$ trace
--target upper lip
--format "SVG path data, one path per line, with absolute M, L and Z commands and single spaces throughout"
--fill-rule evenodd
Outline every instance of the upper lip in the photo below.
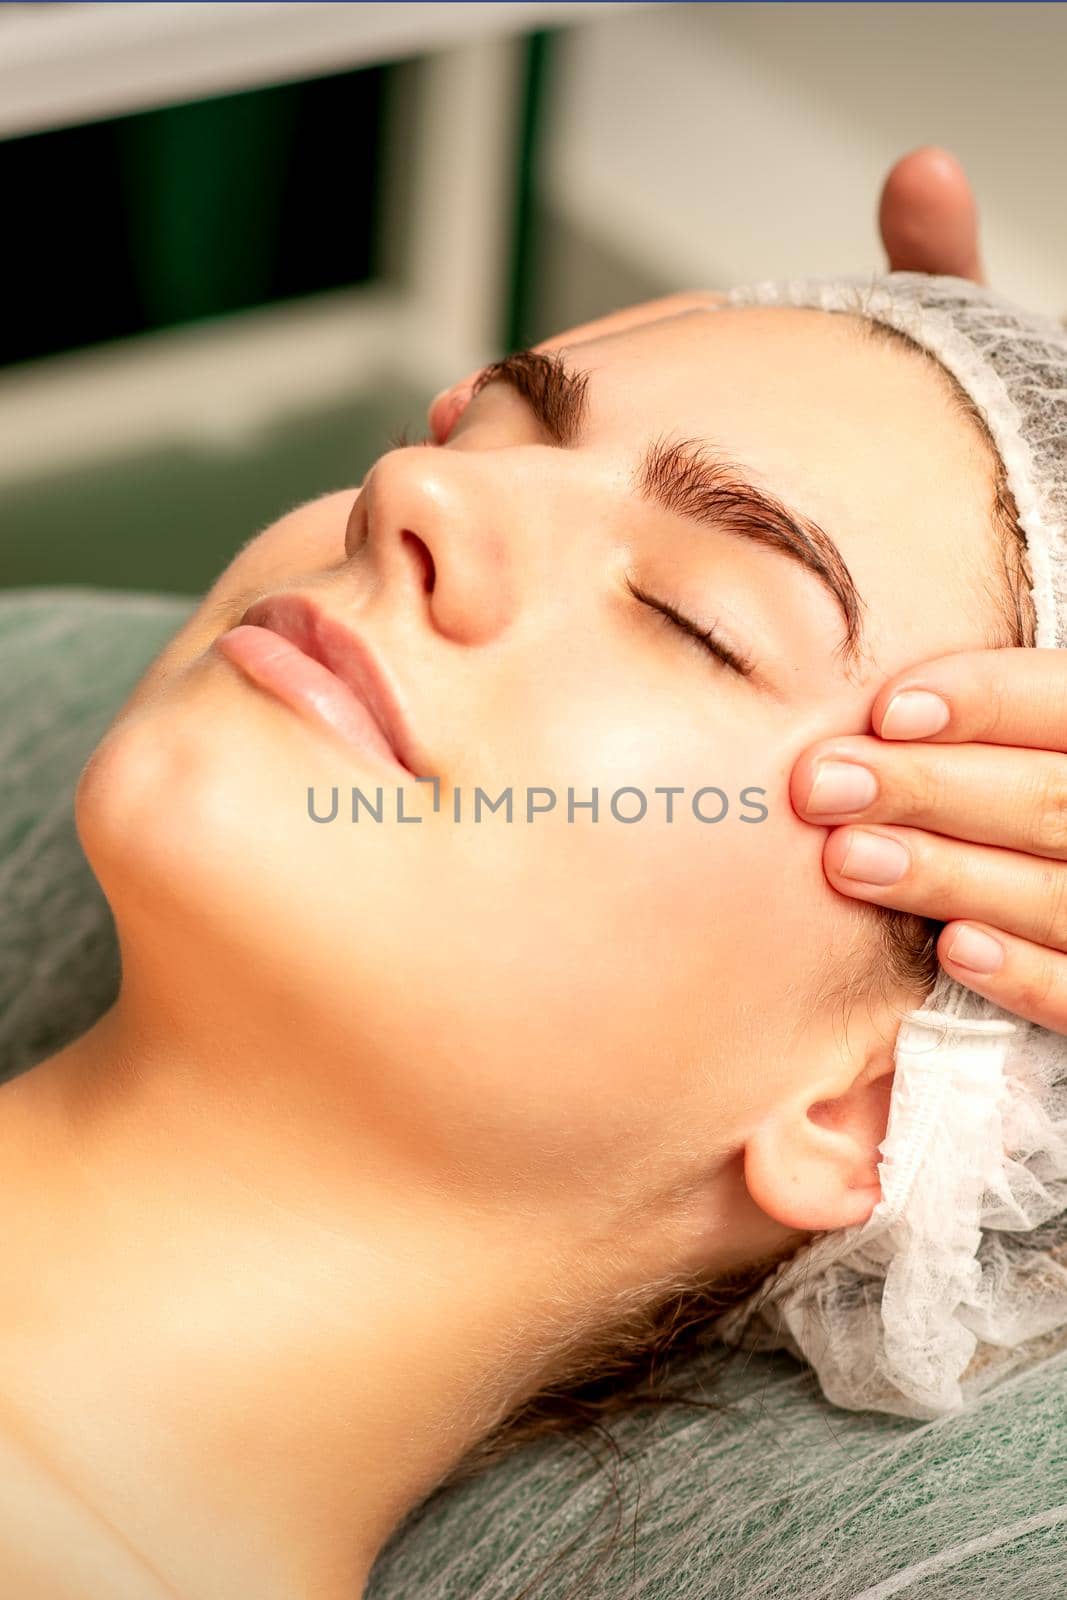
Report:
M 267 628 L 287 639 L 330 670 L 365 702 L 390 744 L 398 761 L 415 775 L 420 764 L 398 690 L 368 643 L 339 618 L 324 611 L 310 597 L 294 592 L 285 592 L 260 598 L 247 608 L 240 622 Z

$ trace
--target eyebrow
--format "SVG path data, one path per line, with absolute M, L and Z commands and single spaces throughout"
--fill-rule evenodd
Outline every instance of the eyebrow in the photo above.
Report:
M 866 606 L 833 539 L 814 521 L 751 481 L 746 468 L 708 443 L 690 439 L 674 441 L 662 436 L 650 444 L 633 474 L 633 488 L 643 498 L 669 512 L 775 551 L 810 571 L 835 600 L 845 622 L 845 636 L 838 650 L 844 660 L 853 664 L 863 651 L 862 611 Z M 473 385 L 472 398 L 494 382 L 508 385 L 524 399 L 540 426 L 556 446 L 569 449 L 580 442 L 588 415 L 588 374 L 569 367 L 560 355 L 525 349 L 509 355 L 484 368 Z

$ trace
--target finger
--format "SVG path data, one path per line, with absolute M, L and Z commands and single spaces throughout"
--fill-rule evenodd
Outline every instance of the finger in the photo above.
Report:
M 1023 647 L 961 652 L 936 658 L 896 673 L 882 686 L 872 705 L 871 720 L 875 733 L 885 740 L 919 740 L 950 743 L 981 742 L 1067 752 L 1067 650 Z
M 867 735 L 846 735 L 810 745 L 797 760 L 790 775 L 790 799 L 801 819 L 828 827 L 854 821 L 909 825 L 960 840 L 989 844 L 1053 860 L 1067 861 L 1067 756 L 1060 753 L 977 744 L 955 745 L 886 743 Z
M 697 290 L 676 292 L 669 295 L 620 309 L 551 337 L 534 347 L 538 351 L 553 351 L 570 345 L 608 336 L 642 324 L 698 309 L 708 309 L 724 302 L 726 295 L 711 291 Z
M 977 204 L 963 167 L 948 150 L 926 145 L 909 153 L 896 162 L 885 179 L 879 205 L 879 225 L 891 272 L 905 270 L 959 276 L 981 284 L 986 281 L 979 253 Z
M 985 922 L 1040 945 L 1067 952 L 1067 868 L 1062 863 L 1044 861 L 993 847 L 960 843 L 912 828 L 846 826 L 832 831 L 823 845 L 823 864 L 827 879 L 841 894 L 946 922 L 955 918 Z
M 721 293 L 703 290 L 677 291 L 666 296 L 618 309 L 601 317 L 575 326 L 532 347 L 535 351 L 547 353 L 575 344 L 611 335 L 642 324 L 694 310 L 714 308 L 727 298 Z M 476 381 L 482 369 L 478 369 L 436 396 L 428 409 L 428 425 L 437 443 L 444 443 L 469 401 Z
M 945 926 L 937 942 L 937 953 L 942 966 L 953 978 L 1014 1014 L 1059 1033 L 1067 1033 L 1067 957 L 989 925 L 954 922 Z

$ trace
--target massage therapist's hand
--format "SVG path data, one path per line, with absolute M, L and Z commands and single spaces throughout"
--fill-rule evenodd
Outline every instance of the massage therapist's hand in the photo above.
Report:
M 939 960 L 948 974 L 1012 1012 L 1056 1031 L 1067 1031 L 1067 653 L 1055 650 L 1017 649 L 955 654 L 898 673 L 882 687 L 871 711 L 875 734 L 820 741 L 803 752 L 791 774 L 791 799 L 802 818 L 831 827 L 822 852 L 827 879 L 842 893 L 947 922 L 936 945 Z M 882 236 L 893 268 L 944 272 L 984 282 L 978 251 L 976 209 L 962 169 L 943 152 L 922 149 L 898 161 L 885 181 L 880 214 Z M 855 810 L 812 811 L 810 793 L 820 759 L 847 760 L 846 774 L 857 785 L 866 769 L 877 797 Z M 843 825 L 850 816 L 888 844 L 880 870 L 871 855 L 863 865 L 866 828 Z M 889 883 L 891 852 L 904 872 Z
M 947 922 L 936 944 L 939 961 L 951 977 L 1022 1017 L 1067 1034 L 1067 650 L 1018 648 L 955 653 L 900 671 L 882 685 L 871 709 L 874 734 L 826 738 L 808 747 L 793 767 L 789 788 L 793 806 L 804 820 L 830 827 L 822 852 L 826 877 L 840 893 Z
M 923 146 L 901 157 L 889 171 L 882 188 L 879 205 L 879 228 L 890 271 L 903 270 L 955 275 L 985 282 L 978 247 L 977 207 L 965 174 L 955 157 L 939 147 Z M 618 332 L 630 326 L 723 302 L 724 296 L 712 290 L 682 291 L 616 311 L 558 334 L 533 348 L 545 352 Z M 432 435 L 439 443 L 445 439 L 469 400 L 477 373 L 473 373 L 435 397 L 428 414 Z

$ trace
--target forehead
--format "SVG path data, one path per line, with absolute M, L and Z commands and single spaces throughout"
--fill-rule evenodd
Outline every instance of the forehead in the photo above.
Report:
M 959 409 L 943 370 L 919 352 L 869 337 L 859 317 L 804 308 L 748 307 L 686 313 L 567 349 L 567 362 L 589 372 L 589 443 L 634 450 L 663 433 L 706 440 L 747 467 L 756 483 L 817 523 L 835 542 L 867 606 L 864 619 L 872 672 L 887 673 L 934 654 L 983 646 L 990 622 L 989 577 L 996 551 L 991 509 L 995 465 L 984 439 Z

